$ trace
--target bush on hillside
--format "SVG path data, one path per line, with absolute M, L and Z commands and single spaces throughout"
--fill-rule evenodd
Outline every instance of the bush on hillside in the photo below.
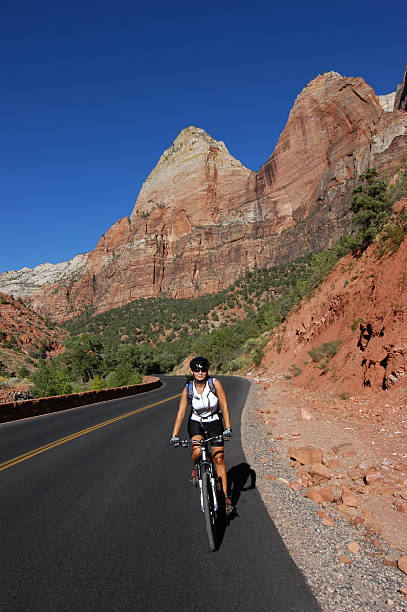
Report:
M 404 207 L 402 210 L 394 214 L 388 223 L 384 227 L 380 237 L 379 254 L 382 255 L 388 252 L 393 253 L 397 252 L 405 238 L 407 231 L 407 211 Z
M 320 362 L 323 358 L 330 359 L 336 354 L 342 341 L 343 340 L 336 340 L 329 342 L 325 343 L 318 347 L 315 347 L 308 351 L 308 353 L 314 363 Z
M 105 380 L 105 388 L 118 387 L 130 385 L 138 384 L 142 382 L 142 377 L 139 371 L 133 370 L 129 364 L 121 363 L 114 372 L 108 374 Z
M 103 344 L 101 338 L 93 334 L 83 334 L 79 336 L 72 336 L 64 342 L 65 351 L 53 361 L 69 371 L 70 379 L 72 381 L 80 380 L 82 382 L 86 382 L 92 379 L 95 374 L 100 374 L 104 372 L 103 351 Z
M 26 366 L 22 366 L 19 371 L 18 374 L 19 379 L 22 380 L 29 377 L 30 376 L 30 372 Z
M 358 228 L 354 241 L 354 251 L 363 250 L 374 240 L 378 243 L 380 256 L 389 251 L 393 252 L 397 251 L 407 233 L 407 214 L 405 210 L 394 213 L 393 208 L 394 203 L 407 197 L 407 157 L 398 170 L 394 183 L 389 186 L 388 181 L 380 178 L 375 168 L 368 168 L 360 177 L 360 183 L 353 191 L 353 199 L 350 208 L 355 212 L 354 221 Z
M 104 389 L 106 388 L 105 381 L 98 375 L 96 375 L 92 381 L 92 390 L 99 390 Z
M 43 397 L 47 397 L 68 394 L 72 392 L 72 386 L 69 380 L 67 372 L 56 365 L 52 363 L 48 366 L 44 362 L 40 362 L 39 366 L 35 373 L 31 377 L 31 379 L 34 384 L 32 391 L 32 395 L 36 398 Z
M 351 205 L 351 209 L 355 214 L 353 219 L 359 229 L 355 237 L 355 247 L 364 250 L 382 230 L 384 226 L 390 219 L 392 212 L 392 200 L 389 195 L 387 182 L 379 178 L 376 168 L 369 168 L 359 177 L 360 183 L 353 191 L 353 197 Z

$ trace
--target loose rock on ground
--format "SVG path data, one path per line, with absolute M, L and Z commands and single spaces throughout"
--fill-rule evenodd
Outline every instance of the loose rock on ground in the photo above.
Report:
M 370 496 L 383 501 L 385 493 L 364 491 L 366 487 L 378 486 L 367 483 L 368 477 L 380 473 L 384 465 L 363 465 L 363 461 L 354 447 L 354 437 L 344 434 L 343 424 L 340 430 L 330 424 L 319 427 L 315 412 L 311 419 L 304 419 L 284 381 L 268 379 L 265 384 L 252 384 L 242 419 L 242 440 L 248 463 L 256 472 L 258 489 L 271 517 L 293 558 L 302 571 L 324 611 L 346 612 L 355 610 L 377 612 L 390 609 L 398 611 L 406 610 L 406 595 L 403 590 L 406 586 L 407 550 L 391 541 L 381 535 L 388 530 L 380 528 L 380 513 L 374 504 L 359 506 L 363 497 Z M 292 451 L 307 447 L 322 451 L 322 458 L 318 452 L 319 464 L 330 471 L 316 469 L 311 467 L 312 463 L 302 463 L 304 456 Z M 393 513 L 405 521 L 406 516 L 393 507 Z M 381 487 L 390 486 L 378 478 Z M 353 467 L 355 480 L 348 474 Z M 294 440 L 303 442 L 294 445 Z

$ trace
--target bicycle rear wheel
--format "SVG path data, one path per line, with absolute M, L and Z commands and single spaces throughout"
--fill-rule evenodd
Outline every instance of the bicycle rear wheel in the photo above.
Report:
M 203 466 L 201 471 L 203 496 L 204 512 L 206 530 L 209 544 L 211 550 L 215 551 L 217 547 L 216 528 L 216 514 L 214 510 L 213 497 L 211 484 L 207 466 Z

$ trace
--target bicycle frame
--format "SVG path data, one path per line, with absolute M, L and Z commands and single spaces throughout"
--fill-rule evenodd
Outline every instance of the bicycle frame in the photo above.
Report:
M 202 480 L 201 472 L 204 465 L 206 465 L 208 469 L 210 481 L 213 497 L 214 507 L 214 511 L 217 512 L 219 508 L 217 497 L 216 484 L 216 480 L 215 475 L 216 471 L 213 464 L 212 455 L 207 446 L 207 444 L 201 444 L 201 459 L 198 465 L 198 478 L 200 493 L 200 497 L 201 509 L 204 513 L 203 493 Z
M 202 469 L 205 464 L 208 470 L 212 493 L 214 506 L 214 510 L 216 513 L 219 509 L 217 494 L 216 483 L 217 476 L 212 457 L 212 454 L 209 446 L 212 441 L 218 441 L 223 439 L 221 435 L 203 440 L 180 440 L 180 445 L 184 447 L 191 445 L 196 445 L 201 447 L 201 457 L 200 461 L 197 465 L 198 471 L 198 479 L 200 494 L 200 504 L 202 513 L 204 513 L 203 489 L 202 482 Z
M 209 546 L 212 551 L 217 550 L 219 542 L 218 535 L 218 521 L 221 511 L 218 495 L 220 489 L 220 485 L 214 464 L 210 447 L 210 443 L 214 441 L 224 441 L 223 435 L 210 438 L 201 440 L 180 440 L 179 445 L 185 447 L 192 445 L 198 445 L 201 450 L 201 455 L 199 463 L 197 464 L 200 499 L 201 510 L 204 516 L 206 531 L 208 538 Z M 222 497 L 220 501 L 222 504 Z

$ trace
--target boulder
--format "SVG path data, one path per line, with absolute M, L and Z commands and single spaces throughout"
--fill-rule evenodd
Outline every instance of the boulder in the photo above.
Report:
M 343 490 L 341 495 L 342 503 L 350 507 L 357 507 L 358 503 L 355 497 L 352 492 L 347 489 Z
M 314 476 L 318 476 L 325 479 L 330 479 L 331 477 L 331 472 L 329 468 L 321 463 L 313 463 L 309 469 L 309 473 Z
M 311 500 L 317 503 L 322 503 L 323 499 L 317 487 L 311 487 L 307 490 L 306 495 L 306 497 Z
M 401 555 L 397 561 L 397 565 L 400 570 L 404 573 L 407 574 L 407 556 L 405 555 Z
M 331 503 L 335 501 L 335 495 L 331 487 L 327 486 L 322 486 L 318 488 L 318 491 L 324 501 Z
M 314 447 L 310 446 L 295 448 L 290 448 L 287 453 L 290 458 L 304 465 L 308 465 L 317 463 L 322 464 L 323 455 L 323 451 Z

